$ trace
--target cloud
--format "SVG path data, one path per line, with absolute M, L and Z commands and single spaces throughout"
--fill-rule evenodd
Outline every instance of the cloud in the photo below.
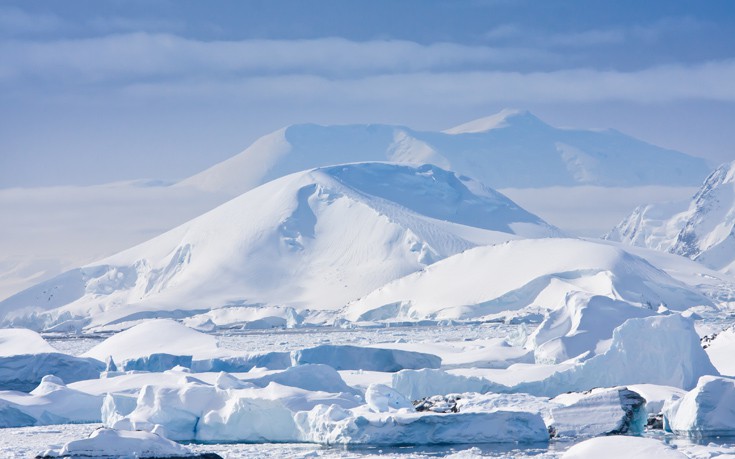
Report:
M 596 47 L 614 45 L 633 44 L 643 42 L 650 43 L 662 40 L 674 34 L 685 34 L 698 33 L 714 25 L 693 18 L 686 17 L 668 17 L 646 24 L 629 24 L 613 27 L 599 28 L 576 31 L 553 32 L 542 30 L 525 28 L 516 24 L 505 24 L 492 28 L 484 34 L 485 38 L 492 41 L 512 39 L 525 45 L 540 49 L 559 48 L 575 48 Z
M 527 31 L 518 25 L 516 24 L 502 24 L 489 30 L 483 34 L 483 38 L 490 40 L 494 40 L 514 38 L 520 37 L 524 35 Z
M 553 62 L 558 56 L 525 48 L 509 48 L 439 43 L 426 45 L 408 41 L 378 40 L 360 42 L 337 38 L 288 40 L 199 41 L 168 34 L 131 33 L 95 38 L 47 42 L 9 41 L 0 44 L 0 84 L 13 89 L 16 98 L 23 98 L 23 92 L 71 99 L 91 92 L 116 94 L 124 97 L 166 100 L 228 100 L 286 101 L 290 99 L 316 102 L 330 99 L 338 104 L 348 101 L 363 103 L 438 103 L 456 106 L 495 103 L 523 105 L 536 102 L 580 102 L 625 101 L 648 103 L 695 99 L 734 102 L 735 98 L 735 60 L 725 60 L 693 65 L 669 65 L 631 71 L 621 71 L 581 68 L 517 71 L 520 62 L 543 61 Z M 622 38 L 618 34 L 597 32 L 586 39 L 611 42 Z
M 657 103 L 687 100 L 705 100 L 735 102 L 735 61 L 722 61 L 690 66 L 664 66 L 630 72 L 603 71 L 582 69 L 524 73 L 496 71 L 386 74 L 355 78 L 331 79 L 313 75 L 287 75 L 267 77 L 262 76 L 223 80 L 199 79 L 162 83 L 131 84 L 121 90 L 126 98 L 215 101 L 235 100 L 264 102 L 268 101 L 321 102 L 373 104 L 404 104 L 446 106 L 477 106 L 490 104 L 569 103 L 621 101 L 639 103 Z
M 57 16 L 50 14 L 30 14 L 18 8 L 12 7 L 0 7 L 0 35 L 7 36 L 18 36 L 49 32 L 57 30 L 64 26 L 63 21 Z
M 142 17 L 106 16 L 99 16 L 91 19 L 87 24 L 91 29 L 101 33 L 109 34 L 115 32 L 161 32 L 178 33 L 183 32 L 186 28 L 186 24 L 182 21 L 178 20 Z
M 517 48 L 499 48 L 443 43 L 424 45 L 409 41 L 385 40 L 357 42 L 339 38 L 299 40 L 198 41 L 167 34 L 132 33 L 97 38 L 48 42 L 11 41 L 0 44 L 0 54 L 5 57 L 0 64 L 0 76 L 7 78 L 72 79 L 80 82 L 160 77 L 180 75 L 244 74 L 305 73 L 337 77 L 352 74 L 411 72 L 457 68 L 494 67 L 521 61 L 547 61 L 554 58 L 549 53 Z

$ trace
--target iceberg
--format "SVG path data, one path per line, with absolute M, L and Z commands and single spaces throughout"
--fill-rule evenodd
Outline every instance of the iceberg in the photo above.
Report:
M 572 358 L 581 357 L 590 358 L 607 350 L 614 330 L 628 319 L 646 317 L 656 314 L 652 310 L 600 295 L 592 295 L 580 292 L 575 292 L 568 295 L 560 308 L 551 311 L 541 324 L 529 338 L 529 346 L 533 348 L 536 362 L 557 364 Z
M 69 383 L 84 380 L 98 378 L 106 366 L 100 361 L 90 358 L 82 358 L 60 353 L 43 339 L 38 333 L 27 329 L 0 329 L 0 389 L 13 390 L 28 392 L 41 384 L 43 377 L 47 375 L 54 375 Z
M 179 444 L 151 432 L 117 430 L 103 428 L 95 431 L 86 439 L 72 441 L 64 445 L 60 451 L 48 451 L 36 457 L 39 459 L 70 458 L 111 458 L 132 457 L 146 459 L 164 458 L 169 459 L 185 458 L 190 459 L 221 459 L 220 456 L 212 453 L 198 454 Z
M 540 414 L 516 411 L 505 411 L 458 413 L 417 412 L 407 408 L 392 412 L 374 412 L 366 407 L 348 410 L 335 406 L 320 405 L 309 411 L 300 412 L 294 417 L 303 441 L 325 444 L 399 445 L 461 444 L 482 443 L 530 443 L 547 442 L 549 438 L 547 429 Z
M 704 376 L 699 379 L 697 386 L 680 398 L 673 398 L 666 403 L 663 409 L 664 419 L 664 430 L 693 437 L 704 438 L 719 436 L 735 437 L 735 379 L 716 376 Z
M 441 359 L 435 355 L 417 352 L 392 349 L 370 348 L 347 345 L 324 345 L 292 352 L 292 361 L 294 365 L 309 363 L 316 363 L 329 365 L 337 370 L 354 370 L 394 372 L 406 369 L 437 368 L 441 367 Z
M 514 391 L 526 392 L 537 395 L 555 396 L 565 392 L 574 391 L 580 392 L 597 387 L 609 387 L 643 383 L 671 386 L 688 390 L 695 386 L 700 376 L 707 375 L 718 375 L 717 371 L 700 345 L 700 339 L 694 328 L 693 321 L 678 314 L 630 319 L 613 331 L 612 343 L 607 351 L 566 370 L 555 373 L 543 380 L 526 382 L 513 387 Z
M 639 434 L 644 431 L 647 420 L 647 414 L 645 410 L 646 401 L 641 395 L 624 387 L 592 390 L 588 393 L 575 393 L 563 394 L 552 399 L 551 416 L 552 420 L 549 427 L 553 432 L 555 436 L 564 437 L 591 436 L 619 434 Z
M 43 379 L 39 386 L 29 393 L 14 391 L 0 391 L 0 427 L 19 427 L 35 425 L 100 422 L 103 397 L 86 393 L 67 387 L 61 379 L 55 376 L 47 375 Z
M 548 367 L 552 372 L 544 376 L 536 365 L 527 375 L 520 370 L 523 364 L 516 364 L 505 370 L 473 370 L 471 375 L 456 374 L 441 370 L 404 370 L 393 374 L 392 387 L 413 399 L 442 394 L 468 392 L 527 393 L 532 395 L 553 397 L 566 392 L 583 392 L 594 388 L 624 386 L 643 383 L 674 387 L 688 390 L 695 386 L 699 377 L 705 375 L 718 375 L 717 371 L 702 348 L 692 320 L 676 314 L 629 319 L 614 330 L 610 345 L 606 351 L 580 363 L 562 364 Z M 517 372 L 520 379 L 506 384 L 496 381 L 500 375 L 506 375 L 510 372 Z

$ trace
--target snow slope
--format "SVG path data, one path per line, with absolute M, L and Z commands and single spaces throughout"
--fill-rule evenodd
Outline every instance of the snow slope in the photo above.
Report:
M 321 168 L 293 174 L 263 185 L 189 222 L 147 242 L 99 262 L 67 272 L 0 302 L 0 315 L 5 323 L 24 324 L 36 329 L 62 325 L 92 327 L 160 316 L 181 318 L 224 306 L 287 306 L 299 309 L 333 310 L 393 280 L 419 270 L 436 261 L 478 245 L 525 237 L 540 237 L 560 234 L 557 230 L 521 208 L 502 195 L 470 179 L 430 165 L 414 166 L 379 163 L 361 163 Z
M 642 259 L 619 248 L 582 240 L 550 238 L 546 239 L 511 241 L 493 246 L 473 248 L 390 283 L 364 297 L 349 304 L 344 311 L 345 317 L 352 321 L 368 320 L 473 319 L 534 306 L 547 310 L 563 307 L 573 292 L 580 292 L 607 297 L 637 306 L 656 309 L 663 303 L 670 309 L 682 310 L 695 305 L 712 303 L 707 298 Z
M 700 189 L 693 197 L 687 208 L 681 209 L 681 204 L 673 204 L 669 206 L 647 206 L 638 208 L 610 232 L 606 237 L 609 239 L 670 252 L 691 258 L 711 268 L 731 273 L 735 271 L 735 161 L 722 165 L 709 175 Z
M 550 126 L 527 111 L 505 110 L 500 113 L 441 132 L 422 132 L 399 126 L 371 125 L 323 126 L 309 124 L 289 126 L 262 137 L 241 153 L 200 173 L 181 181 L 180 186 L 194 186 L 204 190 L 240 193 L 280 176 L 310 168 L 346 162 L 369 161 L 388 161 L 415 164 L 431 163 L 474 178 L 493 187 L 537 187 L 580 185 L 625 186 L 648 185 L 695 185 L 705 177 L 709 169 L 704 160 L 648 144 L 613 130 L 602 131 L 561 129 Z

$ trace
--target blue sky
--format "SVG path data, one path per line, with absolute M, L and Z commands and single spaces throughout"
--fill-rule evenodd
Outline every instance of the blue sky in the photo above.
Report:
M 240 151 L 259 136 L 292 123 L 396 123 L 419 129 L 442 129 L 510 107 L 526 108 L 553 125 L 598 128 L 612 127 L 647 141 L 709 159 L 714 164 L 735 158 L 735 1 L 522 1 L 500 0 L 437 1 L 71 1 L 0 1 L 0 187 L 99 183 L 144 177 L 170 180 L 185 177 Z

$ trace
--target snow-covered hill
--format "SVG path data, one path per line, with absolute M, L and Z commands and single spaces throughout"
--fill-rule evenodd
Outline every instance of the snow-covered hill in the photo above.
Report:
M 709 175 L 700 189 L 693 197 L 688 206 L 676 203 L 667 206 L 653 205 L 638 208 L 611 231 L 605 238 L 634 245 L 667 251 L 694 259 L 711 268 L 728 272 L 735 272 L 735 161 L 721 166 Z
M 656 311 L 662 304 L 671 309 L 682 310 L 696 305 L 711 304 L 709 299 L 640 258 L 616 247 L 582 240 L 549 238 L 548 239 L 512 241 L 493 246 L 475 248 L 453 256 L 384 286 L 347 306 L 344 313 L 349 320 L 358 321 L 363 320 L 376 321 L 436 319 L 477 319 L 498 316 L 505 312 L 536 306 L 541 311 L 564 307 L 576 292 L 607 297 Z
M 190 185 L 206 190 L 240 193 L 273 179 L 297 171 L 339 163 L 366 161 L 386 161 L 417 164 L 432 163 L 478 180 L 494 188 L 587 185 L 615 186 L 674 185 L 686 186 L 700 183 L 709 170 L 704 160 L 642 142 L 613 130 L 596 131 L 554 128 L 527 111 L 505 110 L 495 115 L 470 122 L 443 132 L 422 132 L 399 126 L 372 125 L 321 126 L 308 124 L 291 126 L 262 137 L 241 153 L 181 182 L 180 186 Z
M 320 168 L 290 175 L 258 187 L 193 220 L 147 242 L 96 263 L 70 271 L 0 302 L 0 315 L 4 323 L 25 324 L 37 329 L 51 327 L 75 329 L 159 316 L 184 317 L 222 306 L 269 305 L 326 310 L 338 308 L 390 281 L 416 271 L 436 261 L 478 245 L 494 243 L 520 237 L 540 237 L 558 235 L 559 231 L 521 208 L 502 195 L 472 180 L 431 165 L 413 166 L 382 163 L 361 163 Z

